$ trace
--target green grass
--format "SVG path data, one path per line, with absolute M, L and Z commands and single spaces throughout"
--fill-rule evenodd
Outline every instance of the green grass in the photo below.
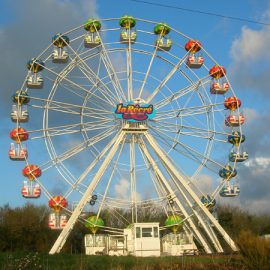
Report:
M 7 270 L 20 270 L 29 269 L 33 270 L 37 269 L 66 270 L 132 270 L 176 270 L 180 269 L 187 270 L 199 270 L 208 269 L 206 270 L 245 269 L 240 261 L 239 256 L 195 256 L 173 257 L 150 257 L 144 258 L 128 256 L 92 256 L 64 254 L 50 255 L 46 254 L 28 253 L 17 252 L 15 253 L 0 253 L 0 269 Z

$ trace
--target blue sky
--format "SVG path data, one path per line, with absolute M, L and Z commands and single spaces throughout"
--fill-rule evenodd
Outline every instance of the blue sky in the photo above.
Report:
M 0 48 L 2 56 L 0 77 L 1 85 L 1 105 L 0 156 L 2 172 L 0 195 L 0 205 L 7 203 L 13 206 L 23 205 L 25 201 L 20 195 L 21 183 L 23 179 L 20 164 L 9 160 L 7 154 L 10 142 L 8 135 L 13 126 L 9 118 L 10 106 L 10 97 L 16 89 L 20 87 L 26 74 L 25 65 L 28 59 L 39 53 L 47 46 L 51 36 L 58 32 L 64 32 L 85 22 L 89 17 L 110 18 L 116 18 L 127 14 L 136 17 L 156 21 L 163 21 L 182 32 L 196 39 L 200 40 L 210 54 L 221 64 L 225 66 L 236 93 L 242 100 L 247 119 L 244 131 L 247 138 L 246 146 L 249 150 L 250 156 L 249 162 L 238 170 L 242 191 L 240 197 L 235 203 L 254 212 L 262 211 L 269 213 L 270 187 L 269 175 L 270 155 L 270 139 L 269 135 L 270 119 L 269 93 L 270 55 L 268 47 L 270 43 L 270 26 L 266 26 L 216 17 L 130 1 L 119 0 L 115 1 L 103 0 L 96 1 L 76 0 L 46 0 L 42 1 L 26 0 L 15 0 L 13 1 L 2 1 L 0 5 Z M 202 1 L 172 1 L 165 1 L 169 5 L 260 21 L 270 22 L 270 1 L 243 0 L 233 1 Z M 42 149 L 37 153 L 42 155 Z M 164 3 L 161 1 L 154 1 L 158 3 Z

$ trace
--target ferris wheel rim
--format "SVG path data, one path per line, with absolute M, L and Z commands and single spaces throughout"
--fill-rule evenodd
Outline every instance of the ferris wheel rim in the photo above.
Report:
M 54 84 L 49 94 L 47 101 L 44 112 L 43 125 L 43 134 L 46 144 L 47 149 L 50 148 L 50 152 L 48 149 L 49 157 L 50 155 L 50 160 L 52 163 L 47 169 L 51 168 L 50 167 L 54 167 L 58 169 L 59 167 L 63 166 L 64 169 L 59 171 L 59 172 L 65 180 L 65 174 L 73 176 L 61 161 L 60 160 L 60 164 L 55 163 L 54 161 L 58 160 L 59 156 L 56 152 L 52 142 L 51 137 L 49 134 L 50 130 L 48 123 L 49 106 L 53 100 L 54 94 L 52 94 L 53 90 L 57 91 L 57 86 L 62 81 L 59 81 L 55 80 Z M 201 163 L 205 163 L 209 161 L 208 157 L 209 157 L 211 153 L 211 149 L 213 145 L 213 140 L 211 140 L 207 142 L 210 144 L 208 154 L 206 154 L 206 150 L 203 155 L 204 159 L 205 160 Z M 64 72 L 68 72 L 68 67 L 72 68 L 71 69 L 70 73 L 74 67 L 72 67 L 72 63 L 71 61 L 62 71 L 64 75 L 62 76 L 68 76 L 66 75 L 68 74 Z M 85 110 L 86 106 L 88 97 L 87 95 L 91 95 L 89 92 L 85 97 L 84 100 L 82 107 L 82 110 Z M 216 134 L 215 125 L 215 120 L 213 120 L 213 126 L 212 130 L 208 129 L 208 134 L 210 131 Z M 186 38 L 190 38 L 180 32 L 172 28 L 171 30 L 174 31 L 182 36 Z M 135 53 L 136 49 L 131 48 L 130 42 L 128 48 L 129 46 L 130 53 Z M 150 23 L 156 23 L 154 22 L 148 21 L 140 19 L 137 19 L 140 21 Z M 212 105 L 211 109 L 213 117 L 213 119 L 215 115 L 213 106 Z M 105 43 L 105 45 L 103 44 L 103 49 L 104 51 L 104 48 L 107 50 L 108 49 L 104 47 L 106 45 L 107 46 L 111 44 L 109 43 Z M 210 54 L 207 53 L 203 47 L 202 50 L 206 53 L 209 58 L 211 58 Z M 87 139 L 88 141 L 89 137 L 85 137 L 84 141 L 87 145 Z M 45 194 L 49 195 L 49 193 L 44 186 Z M 74 29 L 78 29 L 81 27 L 77 27 L 70 31 L 65 33 L 70 33 L 71 31 L 75 31 Z M 206 92 L 206 97 L 208 94 L 209 95 L 205 87 L 203 86 L 204 91 Z M 46 48 L 44 52 L 48 50 L 48 49 L 52 47 L 52 45 L 51 45 Z M 235 96 L 233 88 L 229 89 L 233 94 Z M 197 175 L 193 176 L 196 177 L 200 172 L 199 168 L 197 170 Z M 81 116 L 81 125 L 83 122 L 83 116 Z M 149 45 L 149 47 L 156 48 L 154 45 Z M 241 133 L 242 131 L 242 127 L 240 126 L 239 128 Z M 108 21 L 111 19 L 106 19 L 104 20 L 100 20 L 103 21 Z M 212 58 L 213 62 L 217 64 L 217 62 Z M 119 49 L 118 47 L 119 51 L 124 50 L 124 48 Z M 27 158 L 25 163 L 29 164 Z M 116 28 L 113 30 L 118 30 L 121 28 Z M 38 58 L 42 56 L 43 54 L 42 52 Z M 203 164 L 199 165 L 203 168 L 204 166 Z M 87 130 L 82 131 L 86 134 Z M 73 185 L 70 181 L 69 184 L 71 186 Z M 240 114 L 239 107 L 238 110 L 238 114 Z M 163 53 L 170 54 L 169 52 L 165 52 Z M 234 164 L 234 168 L 236 164 L 236 162 L 235 161 Z M 39 179 L 36 179 L 38 183 L 39 183 Z M 117 18 L 112 19 L 117 21 Z M 146 54 L 152 52 L 147 52 L 145 51 Z M 85 60 L 82 60 L 83 63 L 85 63 Z M 134 74 L 137 71 L 133 70 Z M 26 79 L 23 84 L 24 86 L 26 81 Z M 144 44 L 139 42 L 138 42 L 138 44 Z M 47 58 L 45 62 L 50 59 Z M 195 75 L 196 73 L 194 72 L 190 69 Z M 59 77 L 60 73 L 56 75 Z M 110 135 L 114 134 L 112 130 L 112 132 Z M 119 72 L 115 72 L 116 75 Z M 225 74 L 225 78 L 227 79 L 227 77 Z M 199 76 L 197 80 L 200 80 Z M 76 177 L 72 177 L 75 179 L 76 181 Z M 219 189 L 222 186 L 218 186 Z M 112 107 L 114 106 L 111 103 Z M 224 181 L 223 185 L 226 182 Z M 110 76 L 109 74 L 106 76 Z M 146 83 L 145 81 L 143 85 Z M 118 131 L 117 129 L 115 133 Z M 210 101 L 212 100 L 208 97 L 210 99 Z M 126 101 L 128 101 L 127 98 Z M 178 102 L 178 100 L 175 101 Z M 112 51 L 114 50 L 113 48 Z M 153 56 L 153 51 L 152 54 Z

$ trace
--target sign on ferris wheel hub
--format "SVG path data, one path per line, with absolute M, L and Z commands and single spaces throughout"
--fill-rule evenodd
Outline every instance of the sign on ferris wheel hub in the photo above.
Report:
M 140 122 L 153 119 L 155 117 L 156 111 L 153 106 L 152 104 L 143 104 L 143 105 L 132 103 L 134 102 L 129 102 L 126 104 L 120 103 L 116 105 L 115 113 L 116 117 L 127 121 L 130 122 Z

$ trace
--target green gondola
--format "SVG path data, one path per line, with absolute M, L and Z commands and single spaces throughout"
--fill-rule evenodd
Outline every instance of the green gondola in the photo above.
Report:
M 176 215 L 171 215 L 173 216 L 168 216 L 168 217 L 165 221 L 165 225 L 167 226 L 171 226 L 170 227 L 174 234 L 175 233 L 181 229 L 183 225 L 183 220 L 180 216 Z
M 30 99 L 28 95 L 25 91 L 21 90 L 17 90 L 15 94 L 13 95 L 12 96 L 12 101 L 16 104 L 22 105 L 23 104 L 28 104 L 30 101 Z
M 35 73 L 37 73 L 43 70 L 45 65 L 44 62 L 38 59 L 34 58 L 32 58 L 32 59 L 28 61 L 27 66 L 27 68 L 31 71 Z
M 69 37 L 65 35 L 60 35 L 62 34 L 58 33 L 52 37 L 52 41 L 53 45 L 57 46 L 58 48 L 62 48 L 68 45 L 69 43 Z
M 171 30 L 169 25 L 165 23 L 158 23 L 154 28 L 154 33 L 158 35 L 164 36 L 168 34 L 169 34 L 170 30 Z
M 104 221 L 100 218 L 99 218 L 96 216 L 91 216 L 86 220 L 85 225 L 86 227 L 90 229 L 90 231 L 94 234 L 98 231 L 99 227 L 105 226 L 104 225 Z
M 119 21 L 119 23 L 121 27 L 126 28 L 126 29 L 135 27 L 136 23 L 136 20 L 131 16 L 126 16 L 128 15 L 121 17 Z
M 87 31 L 91 32 L 92 33 L 96 32 L 100 30 L 102 25 L 101 25 L 100 21 L 99 21 L 95 19 L 88 19 L 84 25 L 84 29 Z

